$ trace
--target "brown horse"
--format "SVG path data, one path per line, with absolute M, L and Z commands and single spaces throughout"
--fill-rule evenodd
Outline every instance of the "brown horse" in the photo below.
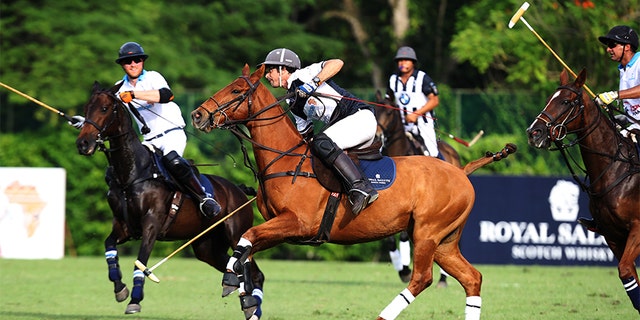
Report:
M 423 155 L 424 153 L 410 134 L 406 132 L 404 126 L 401 115 L 392 92 L 387 95 L 382 95 L 381 91 L 378 90 L 375 95 L 377 103 L 373 104 L 378 124 L 376 135 L 381 139 L 383 146 L 382 153 L 391 157 L 413 155 Z M 456 150 L 449 144 L 441 140 L 437 141 L 439 151 L 444 161 L 448 162 L 458 167 L 461 167 L 460 157 Z M 390 256 L 397 250 L 396 237 L 392 235 L 385 240 L 385 246 L 390 252 Z M 411 275 L 411 270 L 408 265 L 399 270 L 399 276 L 403 282 L 409 282 Z M 409 238 L 406 231 L 401 231 L 399 238 L 403 247 L 409 248 Z M 440 280 L 438 282 L 438 287 L 447 287 L 446 275 L 441 272 Z M 401 249 L 396 259 L 403 259 L 401 256 L 405 254 Z
M 343 197 L 337 210 L 329 241 L 338 244 L 351 244 L 379 240 L 407 229 L 414 242 L 414 271 L 408 287 L 383 310 L 377 319 L 394 319 L 420 293 L 432 283 L 432 263 L 436 262 L 461 283 L 467 295 L 466 320 L 479 319 L 481 302 L 480 293 L 482 276 L 462 255 L 458 245 L 464 225 L 473 206 L 475 197 L 473 188 L 464 171 L 434 157 L 394 157 L 397 175 L 395 181 L 389 188 L 379 191 L 379 199 L 356 216 L 351 213 L 347 199 Z M 253 145 L 259 183 L 258 208 L 267 221 L 248 230 L 242 237 L 227 267 L 237 273 L 242 272 L 242 261 L 255 253 L 285 242 L 298 243 L 314 238 L 323 218 L 323 209 L 331 194 L 322 186 L 313 174 L 308 145 L 297 130 L 280 103 L 260 81 L 264 74 L 264 64 L 251 75 L 249 66 L 245 65 L 241 76 L 215 94 L 191 113 L 194 127 L 209 133 L 214 128 L 227 128 L 242 135 L 235 126 L 245 125 L 250 136 L 244 135 Z M 474 161 L 475 169 L 499 159 L 514 151 L 512 145 L 496 154 Z
M 216 218 L 208 219 L 201 214 L 197 204 L 190 199 L 174 202 L 174 195 L 178 195 L 175 186 L 170 186 L 159 171 L 148 148 L 141 143 L 132 125 L 131 117 L 126 107 L 115 95 L 120 86 L 115 86 L 109 90 L 101 90 L 96 82 L 89 100 L 84 109 L 86 119 L 77 139 L 76 144 L 80 154 L 90 156 L 97 150 L 104 151 L 113 170 L 113 181 L 109 184 L 108 201 L 113 213 L 113 223 L 111 232 L 105 241 L 105 252 L 109 273 L 109 279 L 113 282 L 116 301 L 121 302 L 128 298 L 129 290 L 121 280 L 122 276 L 118 262 L 118 255 L 116 246 L 133 239 L 141 239 L 141 246 L 136 259 L 146 264 L 156 240 L 170 241 L 191 239 L 248 201 L 243 189 L 220 177 L 210 175 L 206 176 L 215 189 L 215 197 L 223 209 Z M 195 241 L 191 245 L 196 257 L 220 271 L 224 272 L 229 258 L 228 249 L 234 249 L 243 233 L 253 225 L 253 210 L 248 206 L 228 218 L 223 223 Z M 142 271 L 134 267 L 133 288 L 131 292 L 131 299 L 125 311 L 128 314 L 140 312 L 143 295 L 144 275 Z M 263 287 L 264 276 L 254 262 L 252 266 L 253 282 L 258 289 Z M 109 149 L 104 145 L 105 141 L 109 141 Z
M 383 153 L 390 156 L 419 155 L 423 154 L 422 151 L 415 147 L 415 143 L 411 139 L 405 132 L 401 115 L 395 104 L 395 98 L 391 96 L 387 96 L 383 97 L 380 91 L 376 91 L 376 98 L 377 103 L 374 106 L 378 123 L 378 130 L 376 134 L 383 138 Z M 459 154 L 451 145 L 442 140 L 437 140 L 438 149 L 444 160 L 458 167 L 462 167 Z
M 530 145 L 539 148 L 550 148 L 552 141 L 563 154 L 565 148 L 578 144 L 586 171 L 586 178 L 582 180 L 574 174 L 574 177 L 588 195 L 590 200 L 589 205 L 591 214 L 597 226 L 598 232 L 604 236 L 608 245 L 619 262 L 618 266 L 619 276 L 635 309 L 640 312 L 640 291 L 635 261 L 640 253 L 640 163 L 637 150 L 631 140 L 622 136 L 617 130 L 611 118 L 606 116 L 582 89 L 586 79 L 586 70 L 583 69 L 574 82 L 570 82 L 566 70 L 561 73 L 560 85 L 555 93 L 550 96 L 545 107 L 527 130 Z M 575 134 L 576 140 L 564 145 L 561 141 L 569 134 Z M 571 164 L 567 161 L 568 168 L 573 172 Z

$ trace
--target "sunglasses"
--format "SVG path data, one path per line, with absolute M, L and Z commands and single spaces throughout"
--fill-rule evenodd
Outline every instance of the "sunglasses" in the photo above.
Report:
M 619 43 L 615 42 L 611 42 L 607 44 L 607 47 L 610 49 L 612 49 L 616 47 Z
M 122 59 L 120 62 L 121 65 L 128 65 L 132 63 L 132 62 L 137 64 L 142 62 L 144 59 L 140 57 L 134 57 L 130 58 Z

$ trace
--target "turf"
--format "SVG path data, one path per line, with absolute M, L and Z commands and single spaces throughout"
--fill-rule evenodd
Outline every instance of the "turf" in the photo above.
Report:
M 56 260 L 20 260 L 0 259 L 0 319 L 63 319 L 68 320 L 93 319 L 148 319 L 152 320 L 219 319 L 244 320 L 236 293 L 221 299 L 221 273 L 198 261 L 184 258 L 172 258 L 153 272 L 162 280 L 158 285 L 147 279 L 141 313 L 134 315 L 123 315 L 127 302 L 117 303 L 114 298 L 112 284 L 107 280 L 106 261 L 97 257 Z M 638 313 L 634 310 L 619 281 L 615 267 L 480 266 L 476 268 L 484 274 L 482 319 L 638 319 Z M 267 276 L 262 320 L 309 319 L 375 319 L 381 310 L 405 287 L 391 266 L 384 263 L 311 262 L 266 260 L 258 262 Z M 397 319 L 464 319 L 464 292 L 458 283 L 449 278 L 449 288 L 429 287 Z M 134 257 L 122 257 L 121 261 L 125 282 L 131 287 L 131 273 Z M 158 259 L 152 259 L 151 266 Z

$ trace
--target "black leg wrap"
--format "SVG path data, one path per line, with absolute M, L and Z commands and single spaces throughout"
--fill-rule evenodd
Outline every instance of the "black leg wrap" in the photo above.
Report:
M 233 271 L 237 274 L 243 274 L 244 272 L 244 261 L 246 261 L 249 255 L 251 250 L 251 246 L 238 246 L 234 251 L 233 256 L 238 260 L 234 263 L 233 267 Z
M 253 282 L 251 274 L 251 267 L 252 263 L 249 261 L 244 264 L 244 270 L 243 274 L 244 278 L 244 288 L 246 293 L 250 295 L 251 295 L 252 292 L 254 288 Z
M 245 310 L 254 307 L 258 307 L 259 303 L 258 299 L 253 296 L 249 294 L 244 294 L 246 295 L 240 296 L 240 299 L 242 310 Z

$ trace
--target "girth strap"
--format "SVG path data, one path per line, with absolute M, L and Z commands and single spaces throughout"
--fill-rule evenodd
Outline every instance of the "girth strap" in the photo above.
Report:
M 161 229 L 160 230 L 158 238 L 164 238 L 169 229 L 175 220 L 176 216 L 182 205 L 184 197 L 182 192 L 176 191 L 173 196 L 169 211 Z
M 299 241 L 300 244 L 317 246 L 327 242 L 330 240 L 330 233 L 335 219 L 336 213 L 342 197 L 342 193 L 335 192 L 331 192 L 329 197 L 327 203 L 320 226 L 318 232 L 316 236 L 309 240 L 305 240 Z

